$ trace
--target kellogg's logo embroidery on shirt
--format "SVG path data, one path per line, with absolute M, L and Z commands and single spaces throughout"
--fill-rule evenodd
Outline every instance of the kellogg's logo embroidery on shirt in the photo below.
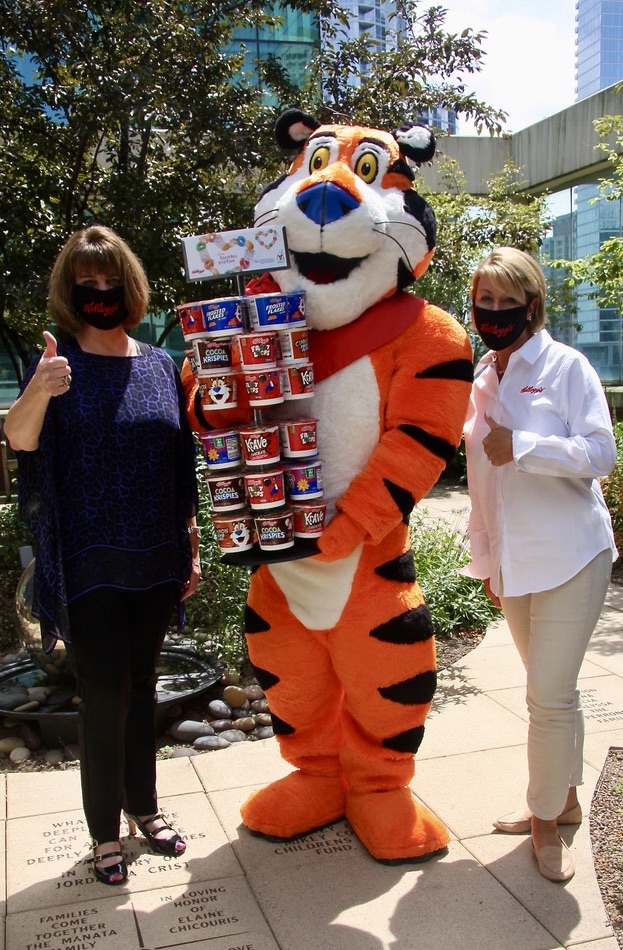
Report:
M 536 394 L 544 392 L 544 387 L 526 386 L 520 390 L 520 393 L 525 393 Z

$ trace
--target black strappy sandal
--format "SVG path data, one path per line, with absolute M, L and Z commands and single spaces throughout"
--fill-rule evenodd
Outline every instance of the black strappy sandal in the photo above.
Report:
M 142 821 L 135 816 L 124 812 L 128 824 L 130 836 L 135 836 L 138 828 L 149 843 L 151 850 L 161 854 L 171 856 L 180 856 L 186 851 L 186 843 L 167 821 L 161 813 L 155 814 Z M 174 833 L 170 837 L 164 838 L 155 837 L 166 829 Z M 161 820 L 165 824 L 151 831 L 147 826 Z

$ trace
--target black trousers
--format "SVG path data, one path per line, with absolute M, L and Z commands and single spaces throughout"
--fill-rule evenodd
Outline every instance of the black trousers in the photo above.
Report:
M 169 584 L 146 592 L 121 591 L 104 589 L 87 594 L 69 605 L 69 617 L 72 642 L 66 648 L 75 673 L 81 702 L 79 708 L 79 736 L 83 806 L 90 834 L 98 842 L 118 840 L 121 809 L 140 816 L 157 812 L 155 734 L 156 688 L 157 678 L 155 667 L 178 593 L 175 585 Z

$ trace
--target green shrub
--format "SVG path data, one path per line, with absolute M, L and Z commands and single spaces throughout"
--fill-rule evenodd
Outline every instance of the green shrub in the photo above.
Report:
M 614 426 L 614 432 L 617 449 L 617 457 L 612 474 L 602 480 L 602 486 L 604 497 L 610 513 L 614 530 L 615 540 L 619 552 L 623 553 L 623 422 L 617 422 Z
M 413 550 L 417 578 L 432 616 L 435 635 L 439 637 L 451 637 L 462 632 L 467 633 L 483 630 L 494 620 L 501 616 L 501 611 L 494 607 L 485 592 L 482 582 L 459 574 L 459 570 L 470 561 L 470 555 L 459 531 L 458 518 L 455 523 L 440 519 L 430 520 L 421 509 L 415 509 L 410 522 L 410 537 Z

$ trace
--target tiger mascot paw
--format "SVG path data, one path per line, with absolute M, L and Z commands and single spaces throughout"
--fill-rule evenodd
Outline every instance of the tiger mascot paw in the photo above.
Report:
M 347 819 L 358 838 L 372 856 L 383 863 L 418 863 L 445 854 L 449 840 L 449 834 L 444 825 L 422 804 L 416 801 L 409 787 L 387 791 L 348 794 L 346 809 Z
M 252 795 L 241 807 L 242 821 L 249 830 L 272 839 L 285 840 L 303 835 L 341 819 L 345 816 L 346 794 L 343 780 L 338 776 L 318 776 L 296 771 Z

